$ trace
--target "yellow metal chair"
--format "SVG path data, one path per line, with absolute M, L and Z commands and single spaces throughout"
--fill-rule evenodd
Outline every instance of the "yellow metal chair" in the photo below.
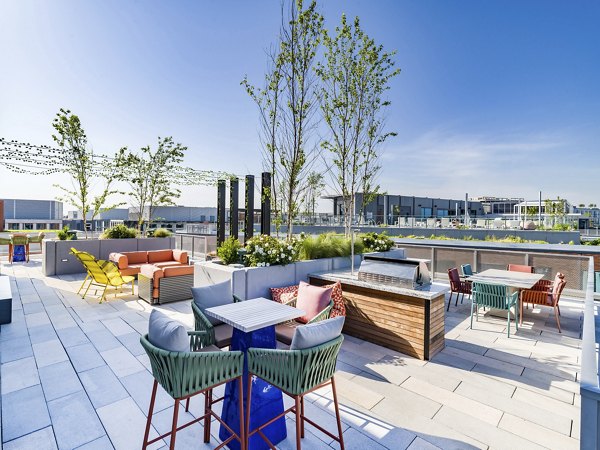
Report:
M 96 260 L 94 256 L 85 252 L 80 252 L 73 248 L 70 250 L 82 263 L 86 269 L 87 275 L 78 292 L 79 293 L 89 279 L 89 283 L 82 296 L 84 299 L 92 286 L 96 287 L 95 294 L 101 289 L 100 303 L 106 298 L 106 292 L 109 287 L 115 287 L 115 298 L 117 293 L 117 289 L 121 288 L 125 284 L 131 283 L 132 291 L 134 295 L 134 287 L 135 277 L 131 276 L 121 276 L 121 275 L 116 265 L 110 261 L 100 260 Z

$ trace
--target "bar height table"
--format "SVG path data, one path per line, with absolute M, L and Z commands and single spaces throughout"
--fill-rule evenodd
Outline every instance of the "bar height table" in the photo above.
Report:
M 275 325 L 304 315 L 305 311 L 264 298 L 258 298 L 205 309 L 207 314 L 232 326 L 233 332 L 231 350 L 241 350 L 246 354 L 248 348 L 252 347 L 269 348 L 276 348 Z M 268 421 L 284 411 L 282 394 L 280 390 L 260 379 L 254 378 L 252 382 L 252 412 L 250 424 L 251 429 Z M 239 416 L 240 412 L 238 406 L 239 397 L 238 384 L 230 381 L 226 386 L 221 417 L 234 431 L 239 432 Z M 274 445 L 285 439 L 287 435 L 284 416 L 262 430 Z M 248 449 L 256 450 L 269 449 L 268 444 L 257 434 L 250 438 Z M 247 360 L 244 358 L 243 396 L 244 409 L 247 404 Z M 225 427 L 221 426 L 219 436 L 223 441 L 231 435 Z M 227 445 L 231 449 L 236 450 L 240 449 L 238 441 L 233 440 Z

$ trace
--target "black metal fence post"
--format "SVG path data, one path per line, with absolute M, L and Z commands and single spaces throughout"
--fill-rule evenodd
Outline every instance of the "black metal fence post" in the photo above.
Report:
M 262 175 L 261 203 L 261 234 L 270 235 L 271 227 L 271 172 L 263 172 Z
M 246 175 L 245 180 L 245 227 L 244 238 L 245 242 L 246 242 L 253 237 L 254 233 L 254 175 Z
M 238 206 L 239 186 L 239 182 L 238 178 L 230 178 L 230 214 L 229 235 L 238 239 L 239 227 L 239 210 Z
M 217 185 L 218 189 L 217 208 L 217 248 L 224 242 L 225 238 L 225 216 L 226 194 L 226 180 L 218 180 Z

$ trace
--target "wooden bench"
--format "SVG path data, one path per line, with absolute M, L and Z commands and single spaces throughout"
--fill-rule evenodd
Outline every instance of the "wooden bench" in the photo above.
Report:
M 10 285 L 10 281 L 8 276 L 0 276 L 0 324 L 9 324 L 12 320 L 12 293 Z

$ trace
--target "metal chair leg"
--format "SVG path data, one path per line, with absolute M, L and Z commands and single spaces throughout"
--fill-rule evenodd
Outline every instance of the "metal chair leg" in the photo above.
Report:
M 335 380 L 333 376 L 331 379 L 333 397 L 337 423 L 339 439 L 339 442 L 341 450 L 345 450 L 342 427 L 338 401 L 337 397 L 337 393 L 335 385 Z
M 449 311 L 450 303 L 451 305 L 452 296 L 453 292 L 451 291 L 449 296 L 447 308 L 447 311 Z
M 246 407 L 245 428 L 245 448 L 249 448 L 249 443 L 250 421 L 251 406 L 252 384 L 252 376 L 249 372 L 247 383 L 247 403 Z
M 153 388 L 151 398 L 147 419 L 143 445 L 141 450 L 146 450 L 148 444 L 147 444 L 149 436 L 150 429 L 152 416 L 154 407 L 158 383 L 155 379 L 154 381 Z
M 204 429 L 204 442 L 208 444 L 210 440 L 211 422 L 211 417 L 208 413 L 212 406 L 212 388 L 205 393 L 205 406 L 204 411 L 205 417 L 203 425 Z
M 175 400 L 173 416 L 172 427 L 170 438 L 170 444 L 169 448 L 170 450 L 174 450 L 175 448 L 175 443 L 177 427 L 177 423 L 179 406 L 179 399 Z
M 302 420 L 300 415 L 301 413 L 301 409 L 299 396 L 295 396 L 294 401 L 295 399 L 295 404 L 296 426 L 296 448 L 297 450 L 301 450 L 301 441 L 302 427 L 301 420 Z

